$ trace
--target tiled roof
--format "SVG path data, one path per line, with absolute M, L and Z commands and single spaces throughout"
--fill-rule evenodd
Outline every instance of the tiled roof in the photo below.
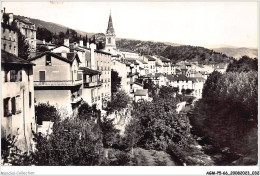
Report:
M 154 64 L 159 67 L 162 67 L 162 65 L 161 65 L 157 62 Z
M 86 67 L 81 67 L 78 69 L 83 70 L 84 74 L 93 75 L 101 74 L 102 73 L 96 70 L 91 69 Z
M 135 93 L 134 92 L 134 96 L 144 96 L 148 95 L 148 89 L 137 89 Z
M 157 56 L 159 55 L 155 56 L 158 58 L 163 62 L 170 62 L 170 59 L 168 59 L 162 56 Z
M 155 61 L 157 60 L 152 57 L 153 56 L 148 55 L 145 55 L 146 58 L 148 58 L 148 61 Z
M 31 62 L 18 57 L 15 55 L 7 52 L 3 50 L 1 50 L 1 63 L 4 64 L 15 64 L 30 65 L 36 65 L 32 63 Z
M 77 54 L 73 52 L 71 53 L 67 53 L 66 52 L 67 56 L 66 58 L 61 56 L 61 53 L 54 53 L 49 51 L 45 51 L 47 52 L 44 52 L 30 59 L 30 61 L 35 60 L 45 55 L 50 55 L 56 58 L 66 62 L 71 63 L 75 60 L 73 59 L 77 59 L 79 63 L 80 61 L 80 60 Z
M 171 75 L 167 75 L 167 79 L 173 81 L 177 81 L 177 80 L 181 81 L 185 81 L 192 80 L 184 75 L 177 75 L 175 76 Z

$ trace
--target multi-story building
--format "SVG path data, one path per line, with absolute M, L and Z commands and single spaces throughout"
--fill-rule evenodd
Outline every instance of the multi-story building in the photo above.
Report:
M 118 76 L 121 77 L 121 88 L 119 88 L 127 93 L 130 93 L 130 85 L 127 81 L 127 69 L 126 64 L 125 64 L 121 62 L 116 60 L 112 60 L 112 62 L 111 69 L 117 72 L 118 72 Z
M 99 109 L 101 108 L 102 102 L 101 91 L 102 83 L 100 78 L 101 72 L 97 71 L 98 70 L 93 70 L 89 68 L 85 67 L 80 67 L 80 71 L 81 69 L 83 72 L 83 86 L 82 97 L 84 101 L 85 101 L 91 106 L 95 104 L 96 104 Z
M 142 57 L 144 61 L 148 63 L 148 67 L 149 71 L 147 71 L 151 74 L 155 74 L 156 72 L 156 66 L 155 65 L 156 59 L 149 55 L 146 55 Z
M 27 18 L 23 20 L 24 19 L 22 19 L 17 18 L 13 20 L 15 21 L 17 26 L 20 31 L 25 37 L 25 38 L 29 45 L 30 55 L 30 57 L 34 57 L 36 54 L 36 34 L 37 28 L 36 30 L 35 24 L 34 24 L 27 19 Z
M 75 53 L 53 53 L 48 51 L 38 55 L 30 59 L 30 61 L 37 65 L 33 68 L 34 75 L 34 79 L 35 99 L 36 103 L 45 103 L 49 102 L 51 105 L 55 105 L 57 108 L 67 110 L 68 114 L 72 114 L 73 110 L 77 108 L 80 103 L 82 99 L 82 91 L 83 77 L 82 70 L 79 70 L 79 65 L 80 61 L 78 55 Z
M 1 50 L 1 64 L 2 86 L 2 106 L 1 129 L 4 134 L 7 135 L 17 136 L 17 141 L 15 145 L 23 151 L 27 151 L 32 149 L 32 137 L 33 139 L 32 131 L 36 132 L 34 101 L 33 73 L 33 64 L 30 62 L 22 59 L 11 53 L 6 52 L 5 50 Z
M 184 88 L 185 90 L 188 89 L 192 90 L 193 89 L 192 80 L 184 75 L 174 75 L 176 76 L 171 75 L 167 75 L 168 82 L 168 86 L 169 85 L 173 87 L 175 87 L 179 89 L 179 93 L 181 93 Z
M 1 28 L 1 49 L 8 52 L 13 54 L 17 56 L 18 56 L 18 37 L 17 32 L 16 32 L 12 30 L 10 25 L 2 23 Z

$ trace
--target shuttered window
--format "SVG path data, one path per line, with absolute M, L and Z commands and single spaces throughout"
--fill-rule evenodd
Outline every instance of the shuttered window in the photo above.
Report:
M 29 92 L 29 107 L 31 107 L 32 103 L 32 94 L 33 93 Z
M 3 103 L 4 105 L 4 116 L 6 117 L 10 115 L 10 111 L 9 102 L 10 98 L 5 98 Z
M 12 97 L 11 101 L 12 109 L 12 114 L 15 114 L 16 112 L 16 104 L 15 97 Z

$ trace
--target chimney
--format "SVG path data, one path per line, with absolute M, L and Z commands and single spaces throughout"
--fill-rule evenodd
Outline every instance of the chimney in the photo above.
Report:
M 67 58 L 67 53 L 66 52 L 62 52 L 61 55 L 62 57 Z
M 79 42 L 79 46 L 83 46 L 83 40 L 80 40 Z
M 43 43 L 45 46 L 45 39 L 43 39 Z
M 64 44 L 65 46 L 69 47 L 69 39 L 67 38 L 64 39 Z
M 90 48 L 89 43 L 88 41 L 86 44 L 87 49 L 88 48 Z
M 95 60 L 94 55 L 96 47 L 97 46 L 93 43 L 90 44 L 90 48 L 91 52 L 90 53 L 91 57 L 90 55 L 91 60 L 90 63 L 90 67 L 91 69 L 95 69 Z

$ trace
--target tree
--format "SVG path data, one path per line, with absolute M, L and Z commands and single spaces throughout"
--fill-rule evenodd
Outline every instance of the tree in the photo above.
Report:
M 46 28 L 42 28 L 38 27 L 37 30 L 36 34 L 36 38 L 40 40 L 45 40 L 47 42 L 51 42 L 53 37 L 53 33 L 47 29 Z
M 115 93 L 114 93 L 111 98 L 111 100 L 112 101 L 108 102 L 108 106 L 107 110 L 112 111 L 112 112 L 117 110 L 117 111 L 127 107 L 127 106 L 130 102 L 131 99 L 130 98 L 124 91 L 119 91 Z
M 258 61 L 255 57 L 254 59 L 247 56 L 242 56 L 239 60 L 235 60 L 234 62 L 229 64 L 227 70 L 227 72 L 243 72 L 254 71 L 258 71 Z
M 60 119 L 60 115 L 59 117 L 58 111 L 55 106 L 51 105 L 48 103 L 41 103 L 35 106 L 35 115 L 37 119 L 37 124 L 41 125 L 42 123 L 42 121 L 47 121 L 58 122 Z
M 113 70 L 111 70 L 111 92 L 114 93 L 118 91 L 121 86 L 121 76 L 120 78 L 118 73 L 119 72 L 117 72 Z

